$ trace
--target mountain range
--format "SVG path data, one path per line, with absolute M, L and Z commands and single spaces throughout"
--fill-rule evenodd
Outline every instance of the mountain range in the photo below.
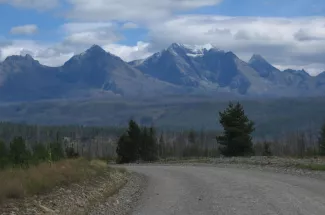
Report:
M 83 53 L 74 56 L 60 67 L 49 67 L 41 64 L 29 55 L 21 56 L 8 56 L 0 65 L 0 101 L 32 101 L 46 99 L 77 98 L 107 96 L 131 98 L 150 97 L 187 94 L 215 96 L 226 94 L 243 97 L 266 96 L 276 97 L 299 96 L 316 96 L 323 95 L 325 91 L 325 72 L 315 76 L 310 76 L 306 71 L 289 69 L 281 71 L 270 64 L 260 55 L 254 54 L 248 62 L 241 60 L 232 52 L 227 52 L 210 45 L 202 46 L 192 46 L 174 43 L 167 48 L 145 59 L 126 62 L 119 57 L 105 51 L 99 45 L 94 45 Z

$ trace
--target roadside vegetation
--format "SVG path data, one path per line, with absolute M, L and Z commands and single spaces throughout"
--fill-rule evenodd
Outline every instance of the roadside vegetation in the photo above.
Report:
M 243 106 L 239 102 L 230 104 L 224 110 L 219 112 L 219 123 L 223 129 L 214 131 L 201 129 L 202 130 L 171 131 L 138 124 L 135 120 L 129 120 L 128 128 L 116 127 L 55 126 L 39 126 L 10 123 L 0 123 L 0 199 L 18 198 L 46 192 L 59 185 L 65 185 L 101 175 L 110 170 L 105 164 L 109 162 L 125 163 L 144 162 L 155 162 L 159 161 L 172 162 L 184 161 L 205 163 L 220 157 L 257 157 L 262 156 L 270 158 L 275 157 L 305 158 L 325 156 L 325 124 L 318 130 L 298 131 L 294 133 L 287 133 L 282 138 L 258 138 L 253 135 L 256 131 L 255 124 L 246 114 Z M 299 163 L 294 165 L 300 169 L 325 170 L 323 163 Z M 100 159 L 104 161 L 98 162 L 93 162 Z
M 43 163 L 27 168 L 10 168 L 0 171 L 0 203 L 8 199 L 16 199 L 34 195 L 43 194 L 51 190 L 57 186 L 66 186 L 73 183 L 83 182 L 94 177 L 103 176 L 113 170 L 108 168 L 105 162 L 99 161 L 90 161 L 80 158 L 78 159 L 64 159 L 57 162 L 53 162 L 52 164 L 47 163 Z
M 181 139 L 176 138 L 178 145 L 169 144 L 165 142 L 162 134 L 158 137 L 152 127 L 149 129 L 146 127 L 141 128 L 135 121 L 131 120 L 127 132 L 120 137 L 117 143 L 117 162 L 122 163 L 126 163 L 140 161 L 155 161 L 159 159 L 169 163 L 178 162 L 197 162 L 206 163 L 211 162 L 210 158 L 225 157 L 243 157 L 260 156 L 269 157 L 276 156 L 296 158 L 313 157 L 320 157 L 325 155 L 325 124 L 318 133 L 316 141 L 313 138 L 313 144 L 308 143 L 307 135 L 303 133 L 298 133 L 293 144 L 292 139 L 285 144 L 281 145 L 278 140 L 254 140 L 253 134 L 255 130 L 255 123 L 249 119 L 244 110 L 244 108 L 239 102 L 235 103 L 230 102 L 227 108 L 223 111 L 219 112 L 219 122 L 224 130 L 217 132 L 215 139 L 214 147 L 200 143 L 202 136 L 198 138 L 197 133 L 193 130 L 190 131 L 185 141 Z M 293 162 L 289 165 L 299 168 L 314 170 L 325 170 L 325 164 L 303 164 Z M 251 164 L 257 161 L 243 161 Z M 309 140 L 312 140 L 311 133 L 309 133 Z M 148 130 L 153 132 L 147 132 Z
M 84 182 L 100 176 L 105 176 L 109 177 L 110 173 L 114 173 L 113 169 L 108 167 L 106 161 L 95 159 L 88 159 L 80 157 L 71 145 L 67 145 L 64 149 L 62 142 L 59 140 L 46 144 L 37 143 L 29 146 L 22 137 L 16 137 L 8 144 L 0 140 L 0 203 L 8 199 L 16 199 L 46 193 L 54 188 L 58 186 L 66 186 L 73 183 Z

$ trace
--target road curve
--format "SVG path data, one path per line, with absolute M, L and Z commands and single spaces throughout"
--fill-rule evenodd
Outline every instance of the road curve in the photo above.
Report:
M 139 204 L 132 213 L 134 215 L 243 215 L 325 215 L 325 181 L 298 176 L 247 169 L 225 168 L 221 168 L 210 166 L 178 166 L 135 165 L 125 167 L 132 171 L 144 174 L 148 177 L 148 186 L 144 192 Z

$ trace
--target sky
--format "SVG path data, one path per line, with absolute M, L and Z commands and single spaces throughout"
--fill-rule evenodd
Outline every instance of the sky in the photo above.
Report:
M 212 44 L 221 49 L 228 51 L 232 51 L 243 60 L 248 61 L 253 54 L 260 54 L 271 63 L 280 69 L 304 69 L 312 75 L 325 71 L 325 0 L 165 0 L 161 1 L 155 0 L 0 0 L 0 61 L 11 55 L 22 55 L 29 54 L 46 66 L 60 66 L 71 57 L 84 51 L 95 43 L 126 61 L 145 58 L 165 48 L 174 42 L 192 45 Z

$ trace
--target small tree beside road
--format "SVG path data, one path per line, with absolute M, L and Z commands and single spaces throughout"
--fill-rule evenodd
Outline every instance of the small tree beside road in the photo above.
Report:
M 253 146 L 251 134 L 255 130 L 254 126 L 254 122 L 249 119 L 245 114 L 243 106 L 238 102 L 234 104 L 230 102 L 227 108 L 223 112 L 219 112 L 220 121 L 219 121 L 223 128 L 223 132 L 222 135 L 216 137 L 217 141 L 220 146 L 219 147 L 220 153 L 225 156 L 249 156 L 253 154 Z

